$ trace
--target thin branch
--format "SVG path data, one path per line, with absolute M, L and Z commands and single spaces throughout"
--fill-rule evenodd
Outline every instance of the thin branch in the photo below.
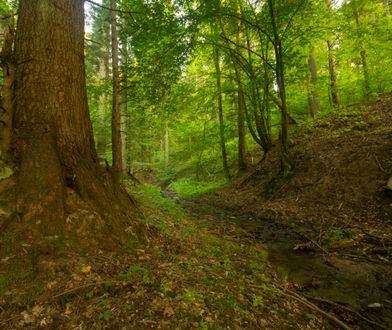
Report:
M 282 34 L 281 39 L 283 39 L 286 33 L 290 28 L 294 19 L 294 18 L 300 10 L 303 5 L 305 4 L 306 0 L 303 0 L 299 5 L 297 8 L 291 16 L 288 23 L 285 28 Z
M 93 5 L 101 8 L 106 10 L 125 14 L 131 14 L 129 15 L 136 14 L 142 14 L 141 12 L 131 11 L 126 11 L 118 9 L 112 9 L 103 5 L 101 5 L 91 0 L 85 0 L 85 2 L 87 2 Z
M 226 16 L 238 19 L 255 28 L 262 33 L 269 39 L 272 44 L 274 44 L 274 40 L 273 39 L 268 32 L 264 30 L 256 23 L 254 23 L 243 17 L 235 14 L 229 13 L 225 13 L 222 15 L 226 15 Z

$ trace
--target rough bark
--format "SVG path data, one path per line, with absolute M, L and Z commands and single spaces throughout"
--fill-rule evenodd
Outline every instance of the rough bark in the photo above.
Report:
M 3 164 L 10 165 L 11 159 L 10 149 L 11 143 L 12 120 L 14 109 L 14 92 L 15 70 L 15 63 L 13 51 L 14 35 L 15 30 L 14 27 L 14 17 L 11 15 L 9 23 L 4 32 L 4 39 L 0 57 L 3 73 L 3 81 L 0 114 L 0 158 Z
M 16 97 L 13 142 L 17 181 L 17 194 L 16 213 L 25 220 L 25 225 L 38 224 L 32 229 L 41 229 L 46 233 L 59 233 L 60 228 L 64 228 L 66 215 L 72 212 L 69 197 L 71 191 L 75 192 L 88 206 L 104 215 L 113 215 L 111 226 L 120 214 L 120 209 L 129 210 L 128 204 L 132 200 L 124 193 L 115 195 L 113 181 L 110 175 L 100 167 L 94 144 L 88 109 L 84 65 L 84 21 L 83 0 L 21 0 L 19 8 L 18 31 L 15 43 L 15 55 L 17 64 L 16 77 Z
M 112 169 L 114 181 L 116 186 L 120 184 L 123 171 L 122 168 L 122 153 L 121 126 L 121 117 L 119 105 L 120 87 L 119 75 L 119 71 L 118 40 L 117 34 L 116 13 L 116 0 L 111 0 L 111 33 L 112 55 L 113 86 L 113 92 L 112 99 L 113 103 L 112 108 L 112 157 L 113 161 L 112 165 Z

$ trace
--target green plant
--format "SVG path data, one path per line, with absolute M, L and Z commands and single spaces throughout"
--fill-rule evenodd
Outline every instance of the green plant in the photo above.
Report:
M 99 313 L 98 318 L 105 321 L 109 321 L 110 319 L 111 311 L 108 309 L 104 310 L 103 312 Z
M 152 281 L 148 274 L 148 272 L 144 267 L 137 265 L 131 265 L 126 272 L 120 272 L 118 276 L 122 279 L 125 280 L 130 280 L 132 277 L 139 278 L 141 277 L 143 284 L 148 284 L 152 283 Z

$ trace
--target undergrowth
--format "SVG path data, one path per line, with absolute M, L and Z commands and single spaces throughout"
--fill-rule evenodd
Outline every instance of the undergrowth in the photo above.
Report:
M 179 195 L 186 196 L 199 195 L 223 186 L 227 183 L 227 179 L 222 179 L 215 181 L 211 182 L 203 181 L 198 181 L 194 179 L 187 177 L 183 177 L 169 185 L 169 189 L 175 192 Z

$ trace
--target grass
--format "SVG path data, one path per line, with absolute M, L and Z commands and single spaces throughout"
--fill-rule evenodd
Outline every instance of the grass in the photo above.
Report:
M 227 179 L 221 179 L 217 181 L 210 182 L 202 181 L 198 181 L 188 177 L 184 177 L 172 183 L 169 187 L 169 189 L 175 192 L 179 195 L 184 196 L 200 195 L 223 186 L 227 183 Z

